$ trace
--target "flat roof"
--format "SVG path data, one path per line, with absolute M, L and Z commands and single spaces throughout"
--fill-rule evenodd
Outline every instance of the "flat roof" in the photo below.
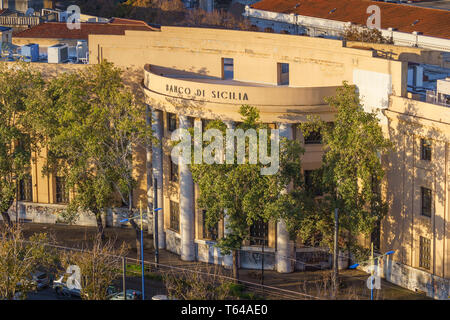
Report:
M 365 13 L 369 5 L 376 5 L 380 8 L 381 14 L 381 29 L 387 29 L 390 27 L 395 28 L 401 32 L 411 33 L 414 31 L 420 32 L 424 35 L 434 37 L 450 39 L 450 11 L 441 9 L 420 7 L 414 5 L 390 3 L 366 0 L 263 0 L 251 6 L 251 8 L 273 12 L 289 14 L 294 13 L 300 15 L 345 22 L 351 22 L 360 25 L 366 25 L 369 14 Z
M 158 31 L 160 30 L 146 24 L 145 22 L 138 21 L 135 23 L 128 23 L 122 19 L 122 21 L 113 23 L 100 23 L 96 22 L 90 23 L 80 23 L 80 29 L 68 29 L 66 22 L 49 22 L 40 24 L 20 32 L 14 34 L 14 38 L 39 38 L 62 39 L 83 39 L 88 40 L 88 36 L 91 34 L 108 35 L 124 35 L 126 30 L 151 31 Z

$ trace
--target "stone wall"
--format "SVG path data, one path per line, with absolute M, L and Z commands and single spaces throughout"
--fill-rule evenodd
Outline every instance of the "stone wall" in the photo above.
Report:
M 46 204 L 26 202 L 18 202 L 18 217 L 20 220 L 28 222 L 53 224 L 58 223 L 66 223 L 61 215 L 66 209 L 66 205 L 52 204 Z M 127 217 L 127 208 L 114 208 L 108 210 L 107 214 L 104 217 L 103 222 L 106 227 L 125 227 L 130 226 L 129 222 L 121 222 L 119 221 Z M 95 226 L 97 225 L 95 217 L 93 214 L 86 212 L 81 212 L 78 219 L 74 223 L 75 225 L 86 226 Z M 144 212 L 143 216 L 144 224 L 144 229 L 150 230 L 149 234 L 153 234 L 153 215 L 151 215 L 149 220 Z M 11 220 L 15 221 L 16 217 L 16 207 L 15 202 L 9 211 Z M 139 210 L 134 210 L 135 214 L 139 214 Z M 0 220 L 2 219 L 0 215 Z
M 332 256 L 327 249 L 323 248 L 297 248 L 296 253 L 295 270 L 300 271 L 304 271 L 309 270 L 313 271 L 331 268 L 332 264 Z
M 240 253 L 240 264 L 241 268 L 248 269 L 261 269 L 262 265 L 263 257 L 264 259 L 264 270 L 275 270 L 276 268 L 275 250 L 272 248 L 266 248 L 263 256 L 261 248 L 257 247 L 243 247 Z
M 200 261 L 208 263 L 221 265 L 225 265 L 225 260 L 223 255 L 221 254 L 220 249 L 215 246 L 216 242 L 212 241 L 200 240 L 195 240 L 196 249 L 197 255 L 197 260 Z
M 179 234 L 174 231 L 168 229 L 165 231 L 166 237 L 166 250 L 181 255 L 181 238 Z
M 395 261 L 394 261 L 390 257 L 386 258 L 380 259 L 379 267 L 375 269 L 375 275 L 377 275 L 389 282 L 413 291 L 426 294 L 426 296 L 436 299 L 443 300 L 450 300 L 450 279 L 446 279 L 433 275 L 429 272 L 408 266 Z M 370 273 L 370 266 L 361 266 L 360 269 Z

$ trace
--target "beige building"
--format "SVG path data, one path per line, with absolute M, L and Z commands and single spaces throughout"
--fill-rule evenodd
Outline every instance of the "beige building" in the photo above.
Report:
M 390 204 L 390 211 L 382 226 L 382 251 L 397 249 L 393 263 L 382 266 L 387 279 L 398 278 L 397 274 L 406 274 L 402 279 L 396 279 L 404 286 L 413 290 L 425 292 L 429 295 L 447 299 L 449 295 L 448 287 L 450 276 L 450 226 L 449 222 L 450 134 L 450 110 L 448 106 L 422 102 L 402 97 L 391 97 L 389 108 L 385 111 L 389 124 L 389 137 L 397 150 L 389 156 L 387 172 L 387 198 Z M 447 279 L 445 288 L 444 278 Z
M 333 121 L 334 115 L 324 101 L 325 97 L 332 95 L 344 80 L 357 86 L 366 110 L 382 110 L 379 114 L 384 130 L 395 144 L 395 151 L 386 160 L 387 169 L 386 194 L 391 206 L 390 213 L 382 224 L 381 250 L 397 250 L 385 266 L 383 275 L 392 281 L 413 289 L 412 283 L 430 295 L 442 297 L 448 294 L 448 281 L 450 274 L 448 176 L 450 109 L 439 105 L 417 101 L 407 91 L 408 60 L 434 64 L 442 59 L 439 53 L 421 49 L 386 46 L 374 48 L 335 40 L 278 34 L 196 28 L 162 27 L 157 31 L 124 30 L 124 35 L 89 35 L 90 64 L 106 59 L 137 74 L 136 83 L 141 84 L 153 122 L 152 126 L 162 143 L 137 153 L 135 173 L 140 185 L 135 194 L 135 204 L 152 196 L 151 175 L 157 179 L 158 206 L 163 208 L 159 225 L 160 247 L 179 254 L 183 260 L 198 260 L 230 266 L 230 256 L 223 256 L 214 245 L 216 239 L 226 233 L 226 221 L 222 221 L 215 230 L 204 230 L 203 212 L 196 204 L 198 190 L 186 165 L 175 165 L 170 159 L 170 133 L 177 128 L 203 127 L 208 120 L 221 119 L 230 127 L 241 120 L 238 110 L 243 103 L 259 108 L 262 121 L 280 130 L 282 136 L 300 141 L 306 150 L 302 160 L 305 172 L 317 169 L 321 166 L 322 147 L 318 139 L 302 136 L 295 125 L 306 120 L 307 115 L 316 115 L 327 121 Z M 282 272 L 304 270 L 308 264 L 316 268 L 330 266 L 328 255 L 319 258 L 299 241 L 290 241 L 283 220 L 265 226 L 261 223 L 249 230 L 253 237 L 265 237 L 267 241 L 253 240 L 245 244 L 240 256 L 241 268 L 261 268 L 261 244 L 265 244 L 264 267 Z M 32 203 L 28 207 L 42 207 L 42 203 L 59 203 L 62 184 L 55 178 L 29 183 L 34 189 Z M 431 160 L 420 160 L 421 144 L 428 146 L 431 140 Z M 424 289 L 431 284 L 437 288 L 434 294 Z M 151 160 L 152 166 L 146 167 L 146 159 Z M 405 277 L 413 280 L 405 283 Z

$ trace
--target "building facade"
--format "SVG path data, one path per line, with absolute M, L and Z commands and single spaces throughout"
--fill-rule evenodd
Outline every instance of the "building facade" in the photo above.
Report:
M 441 299 L 449 299 L 450 262 L 449 214 L 450 140 L 450 111 L 448 101 L 429 103 L 401 97 L 391 97 L 390 107 L 384 112 L 388 119 L 388 136 L 395 146 L 396 152 L 391 153 L 387 160 L 387 199 L 390 206 L 389 216 L 382 222 L 382 251 L 396 250 L 395 259 L 383 265 L 381 270 L 388 280 L 396 280 L 403 286 L 416 291 L 425 292 L 430 296 Z M 450 97 L 450 89 L 445 96 Z
M 30 8 L 32 8 L 36 11 L 39 11 L 44 8 L 53 8 L 53 5 L 54 1 L 50 0 L 1 0 L 0 3 L 0 9 L 8 9 L 18 11 L 24 13 Z
M 302 158 L 304 174 L 320 167 L 323 152 L 320 140 L 303 137 L 296 125 L 315 115 L 331 123 L 335 116 L 323 98 L 333 95 L 337 87 L 346 81 L 357 86 L 365 109 L 369 111 L 377 110 L 385 133 L 394 143 L 395 151 L 383 160 L 388 171 L 385 192 L 391 210 L 381 227 L 381 250 L 396 250 L 396 254 L 386 262 L 383 276 L 395 283 L 405 286 L 403 273 L 420 288 L 438 288 L 429 296 L 443 297 L 447 292 L 450 275 L 449 244 L 449 160 L 448 141 L 450 109 L 442 105 L 418 100 L 418 96 L 408 92 L 408 59 L 436 65 L 441 57 L 419 49 L 385 46 L 377 48 L 353 47 L 343 41 L 279 34 L 197 28 L 162 27 L 153 31 L 125 30 L 123 35 L 89 35 L 89 55 L 91 65 L 106 59 L 126 69 L 135 76 L 131 81 L 140 86 L 148 106 L 147 119 L 161 143 L 136 152 L 134 172 L 139 184 L 134 194 L 134 204 L 153 202 L 152 176 L 157 180 L 156 191 L 159 210 L 159 246 L 180 255 L 181 259 L 188 261 L 196 260 L 231 266 L 231 257 L 222 255 L 214 243 L 227 232 L 227 221 L 221 221 L 213 231 L 204 227 L 203 209 L 197 205 L 198 191 L 188 167 L 171 161 L 171 133 L 177 128 L 204 127 L 209 120 L 222 119 L 230 128 L 243 119 L 238 112 L 241 105 L 248 104 L 259 109 L 262 121 L 279 130 L 282 136 L 300 141 L 306 151 Z M 244 268 L 261 268 L 261 246 L 265 245 L 264 266 L 282 273 L 302 270 L 311 265 L 317 268 L 330 266 L 329 255 L 318 256 L 299 239 L 290 241 L 283 220 L 259 225 L 249 230 L 251 237 L 267 239 L 262 242 L 251 240 L 245 243 L 240 254 L 240 266 Z M 61 184 L 55 176 L 50 179 L 40 177 L 41 165 L 39 160 L 34 165 L 36 179 L 31 182 L 33 198 L 30 206 L 38 207 L 43 200 L 51 205 L 61 200 Z M 428 159 L 428 155 L 429 145 L 431 145 L 431 162 L 419 161 L 421 153 Z M 423 126 L 423 131 L 416 131 L 417 122 Z M 397 53 L 386 57 L 388 51 Z
M 198 260 L 226 264 L 232 263 L 214 247 L 214 237 L 220 237 L 226 230 L 226 221 L 220 223 L 214 236 L 204 229 L 202 210 L 196 204 L 197 190 L 188 168 L 182 166 L 174 167 L 170 159 L 170 133 L 178 127 L 187 128 L 193 126 L 202 127 L 208 120 L 221 119 L 231 127 L 242 119 L 238 110 L 243 103 L 257 107 L 260 111 L 262 121 L 280 129 L 283 135 L 301 141 L 307 151 L 302 159 L 304 171 L 316 170 L 321 166 L 322 146 L 315 141 L 305 141 L 295 125 L 306 120 L 308 115 L 316 115 L 327 121 L 333 121 L 333 114 L 323 99 L 333 94 L 338 86 L 345 80 L 358 85 L 360 92 L 366 96 L 367 109 L 387 108 L 390 94 L 406 95 L 405 64 L 399 61 L 376 58 L 372 51 L 343 47 L 342 41 L 260 33 L 189 28 L 162 27 L 160 32 L 145 33 L 126 30 L 125 36 L 89 36 L 91 64 L 106 59 L 119 65 L 143 70 L 143 88 L 152 114 L 154 130 L 162 145 L 151 150 L 153 171 L 158 181 L 158 204 L 164 204 L 159 234 L 165 234 L 165 242 L 162 237 L 160 246 L 177 253 L 185 260 Z M 265 267 L 283 272 L 304 268 L 303 264 L 294 262 L 306 252 L 299 242 L 289 241 L 283 221 L 267 225 L 267 242 Z M 257 255 L 262 247 L 250 241 L 243 249 L 241 256 L 241 267 L 259 267 L 261 258 Z M 135 196 L 145 198 L 153 191 L 143 178 L 140 190 Z M 374 77 L 378 80 L 377 88 L 372 85 Z M 145 172 L 146 168 L 142 167 L 140 171 Z
M 341 39 L 345 29 L 351 26 L 366 26 L 369 21 L 375 21 L 368 18 L 377 13 L 373 6 L 379 7 L 377 20 L 380 24 L 379 28 L 384 38 L 392 39 L 395 45 L 418 47 L 435 50 L 450 51 L 450 35 L 448 31 L 450 27 L 450 11 L 438 9 L 417 7 L 412 5 L 360 0 L 305 0 L 301 1 L 295 0 L 278 1 L 270 0 L 262 0 L 245 8 L 243 15 L 249 19 L 251 23 L 261 31 L 305 35 L 317 37 Z

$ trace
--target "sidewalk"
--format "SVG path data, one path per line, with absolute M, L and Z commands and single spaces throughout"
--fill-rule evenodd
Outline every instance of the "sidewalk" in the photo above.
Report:
M 326 270 L 296 272 L 285 274 L 281 274 L 271 270 L 264 270 L 264 285 L 286 290 L 318 296 L 327 299 L 329 290 L 324 290 L 327 285 L 325 280 L 330 272 Z M 53 234 L 58 244 L 73 248 L 87 248 L 96 233 L 96 227 L 73 226 L 57 224 L 24 223 L 23 228 L 26 237 L 36 232 L 45 232 Z M 341 270 L 340 277 L 345 295 L 337 299 L 370 299 L 370 291 L 365 284 L 369 275 L 359 270 Z M 426 299 L 426 297 L 382 280 L 382 289 L 375 292 L 375 298 L 382 299 L 409 299 L 413 300 Z M 136 235 L 134 230 L 130 228 L 106 228 L 105 233 L 107 238 L 116 239 L 116 245 L 119 246 L 124 242 L 128 244 L 130 248 L 128 258 L 136 259 Z M 160 250 L 160 264 L 195 270 L 205 271 L 212 266 L 201 262 L 190 262 L 182 261 L 179 256 L 164 250 Z M 239 269 L 240 280 L 255 283 L 255 290 L 261 282 L 261 270 L 253 270 Z M 144 261 L 154 262 L 154 252 L 152 244 L 152 236 L 144 234 L 144 242 L 147 246 L 144 250 Z M 296 296 L 288 294 L 285 295 L 281 292 L 278 298 L 282 299 Z M 222 269 L 222 274 L 231 276 L 231 270 Z M 156 294 L 161 294 L 163 290 L 159 287 Z M 126 281 L 131 283 L 135 280 L 130 279 Z

